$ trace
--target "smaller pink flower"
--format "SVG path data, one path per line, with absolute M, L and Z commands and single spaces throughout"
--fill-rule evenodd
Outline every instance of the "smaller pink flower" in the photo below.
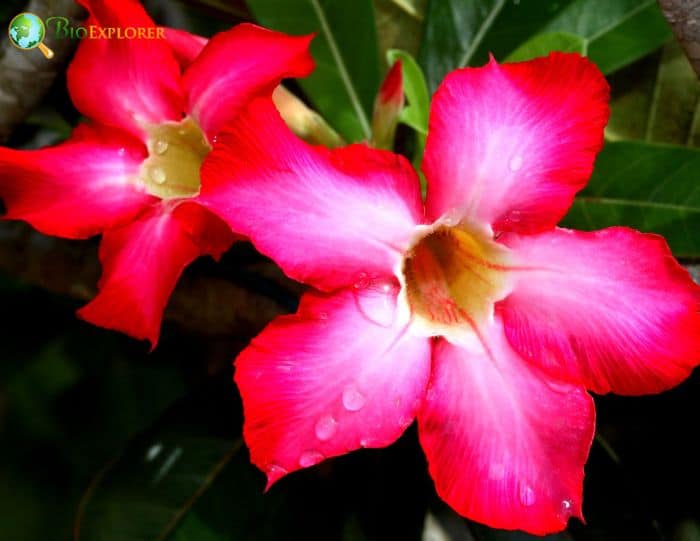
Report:
M 193 200 L 208 179 L 200 173 L 220 130 L 255 96 L 269 96 L 282 78 L 307 76 L 314 67 L 308 49 L 311 36 L 292 37 L 247 24 L 242 24 L 208 41 L 181 31 L 166 30 L 167 39 L 87 39 L 82 42 L 68 70 L 68 86 L 73 103 L 90 120 L 76 129 L 69 140 L 55 147 L 25 152 L 0 147 L 0 195 L 7 208 L 6 219 L 22 219 L 43 233 L 68 238 L 85 238 L 102 232 L 100 251 L 103 273 L 96 298 L 78 312 L 87 321 L 157 343 L 163 310 L 180 274 L 189 263 L 201 255 L 219 256 L 236 238 L 227 225 Z M 90 12 L 87 26 L 155 28 L 154 23 L 136 0 L 79 0 Z
M 275 319 L 237 358 L 235 378 L 244 400 L 245 436 L 253 462 L 267 474 L 270 485 L 288 473 L 361 447 L 383 447 L 395 441 L 415 418 L 438 494 L 461 514 L 492 526 L 542 534 L 563 529 L 571 516 L 581 517 L 583 469 L 594 433 L 594 404 L 586 390 L 635 394 L 659 392 L 681 382 L 700 361 L 700 290 L 673 258 L 663 238 L 619 227 L 593 232 L 579 232 L 555 227 L 590 176 L 608 116 L 608 87 L 601 73 L 586 59 L 567 53 L 529 61 L 452 72 L 434 95 L 423 168 L 429 187 L 424 205 L 416 173 L 403 157 L 357 145 L 332 151 L 309 146 L 291 135 L 268 99 L 254 101 L 203 166 L 209 181 L 198 198 L 282 266 L 287 274 L 320 290 L 305 295 L 296 314 Z

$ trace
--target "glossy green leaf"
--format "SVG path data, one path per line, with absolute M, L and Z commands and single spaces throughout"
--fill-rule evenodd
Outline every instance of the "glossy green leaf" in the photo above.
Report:
M 505 59 L 509 62 L 517 62 L 548 55 L 552 51 L 574 52 L 583 53 L 585 46 L 584 40 L 575 35 L 563 32 L 549 32 L 538 34 L 521 45 Z
M 577 0 L 569 5 L 563 12 L 547 24 L 545 30 L 572 33 L 584 39 L 586 55 L 597 64 L 604 73 L 610 73 L 640 58 L 659 47 L 672 37 L 671 31 L 662 14 L 655 0 Z
M 404 90 L 407 100 L 407 105 L 404 109 L 401 115 L 400 121 L 411 127 L 424 137 L 427 133 L 430 103 L 430 99 L 425 78 L 421 69 L 411 55 L 404 51 L 394 49 L 387 52 L 387 58 L 389 65 L 393 65 L 397 60 L 401 60 Z
M 502 59 L 545 26 L 551 20 L 574 0 L 521 0 L 517 2 L 502 0 L 431 0 L 427 8 L 424 36 L 418 60 L 425 71 L 430 90 L 434 90 L 447 73 L 455 68 L 467 65 L 483 65 L 488 59 L 488 54 L 493 53 L 497 59 Z
M 177 402 L 152 428 L 135 438 L 120 455 L 97 475 L 83 497 L 76 521 L 76 541 L 154 541 L 168 538 L 198 499 L 232 458 L 242 451 L 242 442 L 235 429 L 239 422 L 232 416 L 237 409 L 231 384 L 211 385 L 195 395 Z
M 429 0 L 423 40 L 419 57 L 419 61 L 425 72 L 430 89 L 434 90 L 447 73 L 455 68 L 469 64 L 482 41 L 497 17 L 506 4 L 508 0 Z
M 600 152 L 592 178 L 585 190 L 577 197 L 571 210 L 564 222 L 566 226 L 590 230 L 616 225 L 626 225 L 642 231 L 659 233 L 665 237 L 677 257 L 695 258 L 700 256 L 700 185 L 697 178 L 700 167 L 700 150 L 668 145 L 648 144 L 637 142 L 611 142 Z
M 571 53 L 582 53 L 585 46 L 584 42 L 580 37 L 564 32 L 546 32 L 543 34 L 538 34 L 529 39 L 514 51 L 507 56 L 506 62 L 520 62 L 541 56 L 546 56 L 553 51 L 561 51 Z
M 379 56 L 372 0 L 248 0 L 248 5 L 258 21 L 267 27 L 293 34 L 318 33 L 311 44 L 311 51 L 316 63 L 316 69 L 310 76 L 299 81 L 302 87 L 320 114 L 350 142 L 370 138 L 370 121 L 375 96 L 380 84 Z
M 492 0 L 433 0 L 428 6 L 424 39 L 418 59 L 425 70 L 429 86 L 433 91 L 449 70 L 466 65 L 484 65 L 490 52 L 500 61 L 537 33 L 565 33 L 578 36 L 584 41 L 584 52 L 607 74 L 640 58 L 659 47 L 671 37 L 671 32 L 654 0 L 522 0 L 515 2 Z
M 390 66 L 397 60 L 401 59 L 404 90 L 407 100 L 407 105 L 402 112 L 399 121 L 416 131 L 416 146 L 413 153 L 413 163 L 419 170 L 425 147 L 428 128 L 428 123 L 430 104 L 430 98 L 425 78 L 420 67 L 412 56 L 406 52 L 394 49 L 387 52 L 387 59 Z M 421 184 L 425 189 L 425 181 L 421 172 L 420 174 Z

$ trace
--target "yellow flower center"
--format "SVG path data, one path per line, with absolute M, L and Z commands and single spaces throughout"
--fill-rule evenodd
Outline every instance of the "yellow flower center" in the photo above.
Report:
M 165 199 L 169 199 L 196 196 L 199 192 L 201 183 L 200 178 L 200 167 L 211 147 L 199 126 L 190 117 L 178 122 L 168 122 L 152 126 L 148 131 L 147 145 L 150 156 L 142 163 L 140 177 L 149 194 Z
M 476 331 L 493 316 L 494 303 L 504 298 L 510 290 L 510 282 L 507 275 L 509 259 L 508 250 L 483 234 L 460 227 L 439 226 L 420 239 L 408 252 L 403 263 L 403 275 L 407 300 L 413 315 L 421 320 L 431 330 L 431 334 L 448 335 L 455 331 L 471 330 Z

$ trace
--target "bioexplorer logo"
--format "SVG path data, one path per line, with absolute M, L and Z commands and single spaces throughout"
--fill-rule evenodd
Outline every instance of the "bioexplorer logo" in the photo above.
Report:
M 72 26 L 70 20 L 66 17 L 55 16 L 47 18 L 45 22 L 38 16 L 32 13 L 26 12 L 20 14 L 13 18 L 8 27 L 8 33 L 10 41 L 16 48 L 23 50 L 39 49 L 42 54 L 48 59 L 53 58 L 54 54 L 52 50 L 43 43 L 48 31 L 56 39 L 89 39 L 146 40 L 165 39 L 165 29 L 156 27 L 103 27 L 94 25 L 82 26 Z
M 8 28 L 8 33 L 10 41 L 16 48 L 23 50 L 29 50 L 38 48 L 47 59 L 53 58 L 54 54 L 52 50 L 42 43 L 46 36 L 46 28 L 42 19 L 36 15 L 28 12 L 19 14 L 12 19 Z

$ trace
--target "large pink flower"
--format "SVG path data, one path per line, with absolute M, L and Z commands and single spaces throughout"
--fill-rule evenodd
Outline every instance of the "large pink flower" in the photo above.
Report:
M 244 23 L 208 41 L 181 31 L 167 30 L 167 39 L 87 39 L 82 42 L 68 71 L 68 87 L 75 106 L 90 120 L 76 129 L 69 140 L 55 147 L 25 152 L 0 147 L 0 195 L 8 209 L 5 218 L 25 220 L 43 233 L 69 238 L 84 238 L 103 232 L 100 254 L 103 270 L 99 295 L 79 311 L 80 316 L 93 323 L 157 343 L 164 306 L 185 266 L 201 255 L 219 256 L 234 241 L 234 235 L 225 223 L 193 200 L 208 179 L 200 173 L 218 133 L 253 97 L 270 95 L 283 77 L 308 76 L 314 65 L 307 49 L 312 36 L 292 37 Z M 81 0 L 91 13 L 87 25 L 108 27 L 156 27 L 137 0 Z
M 556 54 L 529 62 L 464 69 L 449 74 L 434 97 L 423 170 L 429 186 L 424 206 L 416 174 L 403 157 L 357 145 L 332 151 L 304 144 L 289 133 L 269 100 L 255 100 L 234 127 L 223 134 L 203 170 L 209 181 L 198 198 L 275 260 L 291 276 L 320 290 L 304 295 L 297 313 L 274 320 L 237 359 L 235 378 L 245 402 L 245 437 L 254 463 L 266 473 L 270 484 L 288 473 L 361 447 L 382 447 L 395 441 L 415 417 L 438 493 L 461 514 L 496 527 L 544 533 L 563 529 L 570 516 L 581 517 L 583 469 L 594 432 L 594 403 L 586 391 L 636 394 L 662 391 L 684 380 L 700 359 L 699 290 L 673 258 L 663 238 L 619 227 L 588 233 L 554 227 L 590 176 L 608 115 L 608 86 L 597 68 L 578 55 Z

